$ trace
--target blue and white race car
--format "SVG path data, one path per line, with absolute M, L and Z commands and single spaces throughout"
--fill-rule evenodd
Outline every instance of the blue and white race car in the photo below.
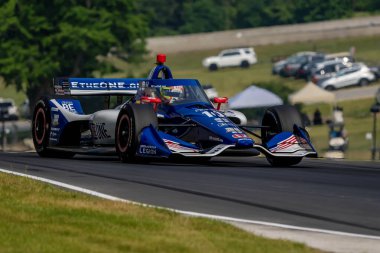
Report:
M 165 55 L 157 55 L 157 65 L 146 79 L 72 78 L 58 78 L 54 80 L 55 98 L 42 98 L 36 103 L 33 115 L 32 130 L 34 145 L 37 152 L 41 157 L 72 157 L 76 154 L 118 155 L 123 162 L 133 161 L 139 157 L 166 158 L 185 157 L 206 160 L 216 156 L 230 155 L 243 156 L 256 156 L 263 152 L 270 164 L 277 166 L 288 166 L 297 164 L 306 156 L 316 157 L 317 153 L 311 143 L 308 134 L 304 128 L 298 111 L 293 107 L 288 105 L 272 107 L 266 110 L 260 126 L 252 126 L 242 125 L 241 113 L 233 111 L 221 111 L 220 105 L 227 102 L 228 98 L 214 98 L 213 103 L 209 100 L 198 81 L 194 79 L 174 79 L 170 70 L 165 64 Z M 261 130 L 261 134 L 256 133 L 255 129 Z

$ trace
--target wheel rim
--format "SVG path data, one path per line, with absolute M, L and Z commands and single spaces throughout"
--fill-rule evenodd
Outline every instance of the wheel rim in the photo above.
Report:
M 125 114 L 120 117 L 117 133 L 118 136 L 117 141 L 117 145 L 120 152 L 123 153 L 127 151 L 130 142 L 131 132 L 130 121 L 129 117 Z
M 43 143 L 46 133 L 47 124 L 46 123 L 46 117 L 45 112 L 43 108 L 39 108 L 36 113 L 34 124 L 34 130 L 35 128 L 34 134 L 37 144 L 41 145 Z

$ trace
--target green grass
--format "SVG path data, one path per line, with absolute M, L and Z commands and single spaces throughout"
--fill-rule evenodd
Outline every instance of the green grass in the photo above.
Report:
M 108 252 L 179 252 L 183 253 L 190 252 L 267 252 L 274 253 L 293 252 L 321 252 L 308 248 L 302 244 L 281 240 L 272 240 L 250 234 L 225 223 L 201 218 L 191 218 L 167 211 L 118 202 L 109 201 L 74 192 L 66 191 L 53 186 L 28 179 L 0 173 L 0 194 L 2 198 L 0 204 L 0 244 L 1 252 Z

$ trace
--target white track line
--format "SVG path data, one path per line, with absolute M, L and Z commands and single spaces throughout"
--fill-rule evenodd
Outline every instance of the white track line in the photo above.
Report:
M 0 172 L 24 177 L 47 183 L 57 186 L 80 192 L 87 194 L 105 199 L 114 201 L 118 201 L 127 203 L 134 204 L 146 207 L 152 207 L 172 211 L 177 213 L 196 217 L 200 217 L 213 219 L 232 222 L 238 222 L 256 225 L 260 225 L 276 227 L 286 229 L 314 232 L 335 235 L 369 239 L 380 240 L 380 236 L 373 236 L 361 234 L 351 233 L 329 230 L 319 229 L 304 227 L 275 223 L 252 220 L 242 219 L 224 216 L 215 215 L 179 210 L 175 209 L 167 208 L 135 202 L 102 193 L 79 187 L 57 181 L 35 176 L 26 174 L 3 169 L 0 168 Z

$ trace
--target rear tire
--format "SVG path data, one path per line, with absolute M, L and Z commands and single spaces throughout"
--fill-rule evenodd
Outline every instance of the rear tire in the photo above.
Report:
M 217 64 L 214 63 L 210 65 L 209 68 L 210 71 L 217 71 L 218 69 L 218 68 Z
M 287 105 L 283 105 L 279 106 L 275 106 L 267 109 L 264 114 L 262 122 L 262 126 L 269 126 L 269 128 L 262 128 L 261 131 L 262 142 L 265 148 L 267 142 L 275 136 L 275 135 L 285 131 L 293 132 L 294 124 L 295 124 L 301 127 L 304 127 L 301 116 L 295 107 Z M 269 163 L 273 166 L 289 166 L 297 164 L 301 161 L 303 157 L 278 157 L 267 155 L 266 157 Z
M 33 113 L 32 128 L 33 141 L 37 154 L 42 157 L 72 158 L 76 153 L 48 149 L 49 144 L 49 140 L 51 128 L 51 120 L 49 100 L 47 97 L 43 97 L 37 102 Z
M 365 86 L 368 86 L 369 82 L 367 79 L 364 78 L 359 81 L 359 86 L 363 86 L 361 87 Z
M 158 122 L 156 114 L 150 104 L 126 104 L 120 111 L 117 120 L 115 132 L 115 141 L 116 151 L 119 157 L 122 162 L 128 162 L 135 161 L 135 157 L 138 146 L 140 142 L 140 134 L 143 129 L 151 124 L 156 129 L 158 125 Z
M 242 61 L 240 66 L 242 67 L 240 68 L 248 68 L 250 66 L 248 61 Z

